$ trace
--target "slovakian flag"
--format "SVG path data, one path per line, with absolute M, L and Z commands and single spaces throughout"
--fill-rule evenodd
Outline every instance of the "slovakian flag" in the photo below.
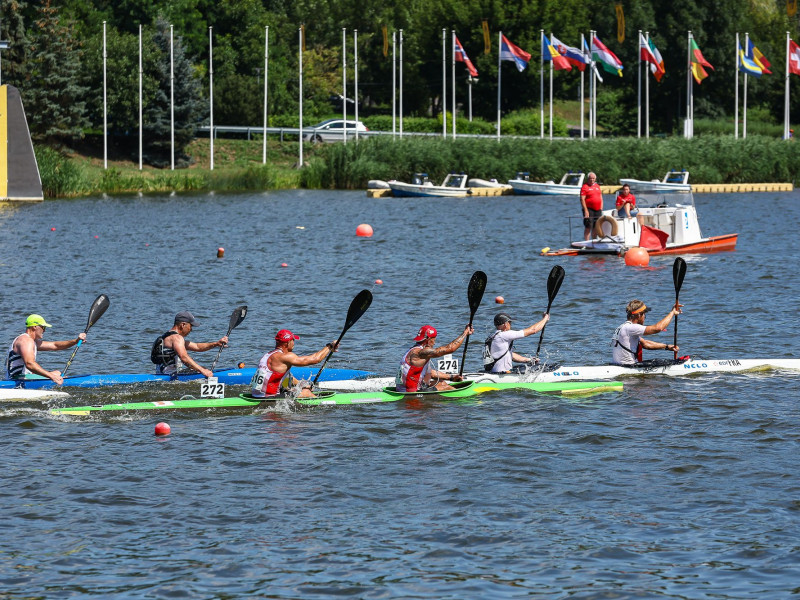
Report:
M 599 38 L 595 36 L 592 39 L 592 56 L 595 61 L 601 63 L 602 67 L 608 72 L 614 74 L 618 74 L 621 78 L 622 74 L 623 65 L 616 55 L 612 52 L 601 42 Z
M 648 62 L 655 78 L 659 83 L 665 72 L 663 62 L 663 60 L 652 42 L 645 39 L 643 35 L 640 32 L 639 37 L 640 56 L 641 60 Z
M 465 64 L 471 77 L 478 77 L 478 72 L 469 58 L 460 42 L 456 35 L 455 40 L 455 44 L 454 53 L 455 61 L 465 63 Z
M 691 66 L 692 74 L 696 82 L 700 84 L 703 79 L 707 78 L 709 74 L 705 71 L 704 67 L 708 67 L 714 70 L 714 68 L 703 56 L 698 46 L 692 37 L 690 46 L 691 54 Z
M 551 35 L 550 41 L 557 52 L 563 57 L 572 65 L 577 67 L 580 71 L 584 71 L 590 60 L 579 48 L 567 46 L 560 41 L 553 35 Z
M 518 71 L 522 72 L 526 68 L 531 57 L 531 55 L 509 41 L 504 34 L 501 34 L 500 60 L 512 61 L 516 64 Z
M 789 65 L 789 71 L 794 74 L 800 75 L 800 46 L 791 39 L 789 42 L 789 55 L 788 59 Z
M 748 37 L 747 42 L 746 57 L 755 63 L 764 74 L 773 74 L 769 69 L 771 64 L 757 47 L 753 43 Z
M 757 64 L 745 54 L 740 44 L 737 44 L 737 66 L 739 71 L 748 75 L 760 78 L 762 74 L 762 70 L 758 64 Z

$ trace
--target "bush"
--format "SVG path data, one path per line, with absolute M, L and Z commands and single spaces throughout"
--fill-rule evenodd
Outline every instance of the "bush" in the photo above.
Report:
M 75 163 L 69 160 L 55 149 L 44 146 L 35 146 L 35 153 L 43 189 L 44 196 L 49 198 L 80 195 L 88 192 L 91 187 L 80 167 Z

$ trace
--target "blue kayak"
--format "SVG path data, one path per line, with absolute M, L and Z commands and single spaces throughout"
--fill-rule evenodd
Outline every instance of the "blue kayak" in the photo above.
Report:
M 188 381 L 204 379 L 202 374 L 195 372 L 176 375 L 141 374 L 120 374 L 70 375 L 64 378 L 63 387 L 76 387 L 91 388 L 120 385 L 155 382 Z M 214 371 L 214 376 L 218 378 L 219 382 L 228 385 L 248 385 L 255 373 L 256 368 L 245 368 L 241 369 L 229 368 Z M 22 387 L 29 389 L 49 388 L 55 385 L 52 380 L 39 376 L 30 376 L 24 380 L 0 380 L 0 389 Z M 325 368 L 320 377 L 319 382 L 364 378 L 374 374 L 368 371 L 347 369 Z M 310 380 L 316 376 L 318 369 L 306 367 L 294 367 L 291 372 L 297 379 Z

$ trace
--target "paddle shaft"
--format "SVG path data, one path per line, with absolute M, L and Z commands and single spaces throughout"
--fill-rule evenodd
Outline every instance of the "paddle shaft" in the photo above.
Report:
M 474 316 L 481 302 L 485 289 L 487 281 L 487 277 L 485 273 L 481 271 L 476 271 L 472 276 L 468 288 L 468 300 L 470 307 L 470 312 L 469 327 L 472 327 Z M 469 332 L 465 340 L 461 363 L 460 362 L 458 377 L 462 376 L 470 337 Z
M 564 269 L 559 265 L 557 265 L 552 268 L 549 276 L 548 277 L 548 304 L 545 314 L 549 314 L 553 302 L 562 284 L 565 274 Z M 545 322 L 541 330 L 535 357 L 538 358 L 546 325 Z
M 247 313 L 247 306 L 242 306 L 236 308 L 233 312 L 229 323 L 229 327 L 225 336 L 228 337 L 231 333 L 244 319 Z M 213 373 L 215 367 L 221 354 L 222 350 L 225 346 L 223 344 L 219 349 L 210 369 Z
M 682 258 L 678 257 L 675 260 L 673 267 L 673 277 L 676 296 L 675 303 L 675 307 L 677 308 L 679 301 L 679 295 L 686 272 L 686 263 Z M 678 324 L 678 314 L 675 315 L 673 346 L 677 348 Z M 677 349 L 673 349 L 675 361 L 678 353 Z
M 86 326 L 83 333 L 87 334 L 92 325 L 103 315 L 109 306 L 110 302 L 107 296 L 101 293 L 92 304 Z M 62 377 L 65 376 L 76 354 L 78 349 L 82 345 L 83 340 L 79 339 L 67 363 L 61 373 Z
M 372 293 L 368 290 L 362 290 L 353 300 L 349 307 L 345 324 L 338 338 L 330 350 L 313 381 L 311 386 L 316 386 L 322 372 L 333 353 L 345 334 L 360 318 L 367 310 L 371 304 L 372 300 Z

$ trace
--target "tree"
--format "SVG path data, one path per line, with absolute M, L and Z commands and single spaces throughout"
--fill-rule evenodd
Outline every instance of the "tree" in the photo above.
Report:
M 25 2 L 18 0 L 0 0 L 0 13 L 3 17 L 2 38 L 9 42 L 9 49 L 2 52 L 2 83 L 14 85 L 19 88 L 24 88 L 26 84 L 27 69 L 29 49 L 29 42 L 26 34 L 23 14 L 27 7 Z

